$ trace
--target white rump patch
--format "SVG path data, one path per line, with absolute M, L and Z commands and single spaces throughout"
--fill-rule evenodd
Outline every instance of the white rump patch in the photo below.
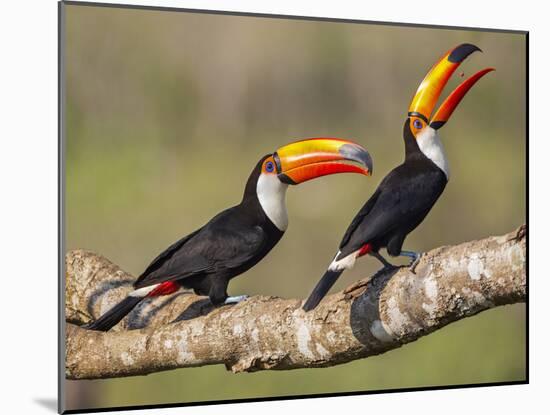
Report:
M 258 179 L 256 191 L 261 207 L 267 216 L 279 230 L 284 231 L 288 228 L 288 218 L 285 200 L 288 185 L 280 181 L 276 175 L 272 174 L 261 174 Z
M 436 130 L 427 125 L 417 136 L 417 142 L 419 147 L 423 154 L 436 164 L 445 174 L 448 181 L 450 176 L 449 166 L 441 140 Z
M 350 254 L 343 258 L 336 260 L 341 251 L 339 251 L 335 258 L 331 263 L 328 268 L 331 271 L 338 271 L 353 268 L 359 252 L 359 250 Z
M 134 297 L 145 297 L 159 285 L 160 284 L 156 284 L 149 286 L 145 287 L 135 290 L 130 293 L 129 292 L 129 296 Z

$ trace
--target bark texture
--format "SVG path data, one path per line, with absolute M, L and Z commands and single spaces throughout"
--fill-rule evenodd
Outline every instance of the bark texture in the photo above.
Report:
M 207 299 L 183 291 L 169 297 L 144 300 L 130 315 L 107 333 L 85 330 L 77 326 L 101 315 L 132 290 L 131 284 L 134 278 L 101 256 L 82 250 L 70 251 L 66 256 L 66 375 L 68 379 L 90 379 L 140 375 L 177 368 L 222 364 L 234 372 L 330 366 L 382 353 L 417 339 L 452 322 L 500 305 L 524 302 L 526 298 L 526 254 L 525 225 L 508 234 L 436 249 L 424 254 L 414 273 L 407 268 L 397 268 L 357 282 L 343 291 L 326 297 L 313 312 L 306 313 L 301 308 L 303 300 L 256 296 L 236 305 L 213 308 Z

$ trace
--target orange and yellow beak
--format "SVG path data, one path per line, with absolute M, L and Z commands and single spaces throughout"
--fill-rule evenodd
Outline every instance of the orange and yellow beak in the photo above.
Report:
M 334 138 L 313 138 L 295 142 L 279 148 L 273 155 L 275 161 L 278 177 L 283 183 L 292 184 L 298 184 L 322 176 L 340 173 L 357 173 L 367 175 L 372 174 L 372 159 L 369 153 L 361 146 L 351 141 Z M 346 161 L 359 163 L 361 165 L 346 163 Z
M 409 116 L 415 116 L 421 118 L 433 128 L 438 129 L 442 127 L 448 120 L 455 109 L 472 86 L 487 73 L 493 71 L 495 68 L 487 68 L 478 72 L 460 84 L 449 96 L 442 104 L 430 122 L 430 118 L 435 106 L 443 90 L 451 76 L 462 62 L 471 54 L 476 51 L 481 51 L 477 46 L 470 44 L 462 44 L 447 52 L 430 70 L 421 83 L 416 93 L 411 102 L 408 112 Z

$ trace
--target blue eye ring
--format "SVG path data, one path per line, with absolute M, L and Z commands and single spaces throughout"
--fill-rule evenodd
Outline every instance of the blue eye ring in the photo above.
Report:
M 421 129 L 423 126 L 422 122 L 418 119 L 415 119 L 413 123 L 413 126 L 417 129 Z
M 268 161 L 265 166 L 267 172 L 271 172 L 270 173 L 274 171 L 274 163 L 272 161 Z

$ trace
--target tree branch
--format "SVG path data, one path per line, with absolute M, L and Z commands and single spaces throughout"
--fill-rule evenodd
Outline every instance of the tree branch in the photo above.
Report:
M 102 257 L 82 250 L 72 251 L 66 254 L 66 376 L 70 379 L 88 379 L 140 375 L 171 369 L 224 363 L 232 372 L 330 366 L 382 353 L 426 335 L 452 322 L 499 305 L 524 302 L 526 295 L 526 256 L 525 225 L 509 234 L 436 249 L 424 254 L 414 274 L 407 268 L 400 268 L 360 281 L 343 291 L 325 298 L 313 312 L 305 313 L 301 308 L 302 300 L 256 296 L 236 305 L 213 308 L 207 299 L 184 292 L 165 298 L 147 299 L 111 331 L 106 333 L 85 330 L 77 326 L 101 315 L 132 290 L 133 277 Z

